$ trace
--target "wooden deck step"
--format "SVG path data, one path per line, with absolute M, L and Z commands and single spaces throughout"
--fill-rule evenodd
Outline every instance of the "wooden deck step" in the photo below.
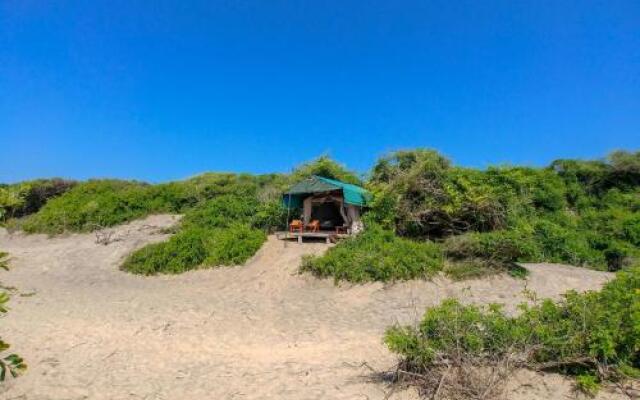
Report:
M 326 241 L 326 243 L 340 239 L 346 238 L 350 236 L 349 234 L 338 233 L 326 231 L 314 232 L 293 232 L 281 231 L 275 233 L 276 237 L 281 240 L 293 239 L 297 239 L 298 243 L 303 243 L 303 238 L 324 238 Z

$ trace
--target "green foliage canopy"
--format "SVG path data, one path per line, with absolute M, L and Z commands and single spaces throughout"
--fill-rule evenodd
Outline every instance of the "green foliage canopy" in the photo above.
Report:
M 289 182 L 294 183 L 315 175 L 357 185 L 362 185 L 362 182 L 354 172 L 350 171 L 340 164 L 325 155 L 323 155 L 311 161 L 298 166 L 291 174 Z
M 445 253 L 460 262 L 479 258 L 495 266 L 520 261 L 540 261 L 561 262 L 601 269 L 619 270 L 639 257 L 638 244 L 640 205 L 640 152 L 614 152 L 604 161 L 557 160 L 548 168 L 508 167 L 490 167 L 484 171 L 452 166 L 448 160 L 434 151 L 420 149 L 395 153 L 380 160 L 373 169 L 370 185 L 376 195 L 370 218 L 402 236 L 425 240 L 444 241 Z M 491 243 L 500 244 L 496 247 L 486 246 Z
M 553 261 L 601 269 L 618 270 L 624 268 L 640 257 L 640 153 L 619 151 L 600 161 L 558 160 L 546 168 L 499 166 L 482 170 L 458 167 L 436 151 L 425 149 L 398 151 L 380 159 L 372 169 L 366 187 L 375 194 L 366 220 L 409 240 L 435 244 L 445 256 L 445 272 L 468 277 L 486 272 L 510 270 L 514 262 Z M 185 214 L 181 229 L 225 229 L 234 223 L 268 232 L 285 227 L 286 211 L 281 205 L 281 193 L 291 184 L 312 175 L 319 175 L 362 185 L 357 175 L 326 156 L 322 156 L 297 168 L 290 175 L 276 174 L 254 176 L 245 174 L 206 173 L 183 181 L 152 185 L 137 182 L 98 180 L 66 185 L 49 183 L 45 185 L 63 189 L 41 190 L 40 202 L 25 208 L 15 188 L 0 187 L 0 203 L 15 216 L 21 215 L 19 209 L 30 215 L 16 222 L 27 232 L 61 233 L 67 231 L 88 231 L 121 223 L 153 213 L 164 212 Z M 367 247 L 365 240 L 343 245 L 355 253 L 355 245 Z M 374 274 L 379 279 L 405 279 L 405 275 L 390 277 Z M 326 267 L 322 270 L 339 270 Z
M 352 282 L 383 281 L 405 280 L 430 277 L 442 268 L 442 256 L 440 246 L 430 242 L 419 242 L 397 236 L 392 233 L 374 225 L 355 237 L 347 239 L 331 249 L 324 255 L 319 257 L 309 256 L 303 260 L 301 270 L 311 272 L 318 277 L 328 277 L 333 276 L 336 281 L 344 280 Z
M 11 218 L 19 218 L 37 212 L 48 200 L 64 193 L 74 186 L 76 182 L 57 178 L 52 179 L 42 179 L 30 181 L 26 181 L 10 185 L 0 185 L 0 221 L 5 221 Z

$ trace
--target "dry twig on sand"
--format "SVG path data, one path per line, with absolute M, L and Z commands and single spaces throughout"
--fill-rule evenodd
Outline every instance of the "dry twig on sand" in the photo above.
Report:
M 405 366 L 400 364 L 396 367 L 393 384 L 404 387 L 409 386 L 417 386 L 422 397 L 434 400 L 449 399 L 471 399 L 478 400 L 503 398 L 504 392 L 504 387 L 508 377 L 514 371 L 514 367 L 507 358 L 496 360 L 490 364 L 479 364 L 471 359 L 450 360 L 438 366 L 425 370 L 421 373 L 412 372 Z
M 115 242 L 122 241 L 124 237 L 128 235 L 130 231 L 127 231 L 120 235 L 119 236 L 115 230 L 107 230 L 102 225 L 94 224 L 95 243 L 100 244 L 106 246 L 110 244 Z

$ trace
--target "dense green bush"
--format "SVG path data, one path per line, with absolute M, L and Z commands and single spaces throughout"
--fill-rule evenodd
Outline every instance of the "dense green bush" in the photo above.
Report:
M 154 210 L 167 209 L 167 204 L 174 207 L 171 211 L 179 211 L 185 214 L 178 233 L 167 242 L 148 246 L 132 254 L 123 265 L 124 270 L 139 274 L 176 273 L 203 266 L 237 265 L 245 262 L 256 253 L 266 239 L 266 232 L 286 228 L 286 210 L 282 205 L 281 197 L 285 188 L 293 182 L 316 174 L 355 183 L 359 182 L 357 176 L 325 156 L 298 167 L 290 176 L 272 174 L 259 176 L 223 174 L 205 174 L 180 183 L 168 184 L 153 190 L 159 191 L 165 200 L 148 208 Z M 160 196 L 153 192 L 149 197 L 156 202 Z
M 201 264 L 207 256 L 207 252 L 204 239 L 208 232 L 198 229 L 191 229 L 182 231 L 171 237 L 168 241 L 149 245 L 131 254 L 127 259 L 122 266 L 123 270 L 138 274 L 147 275 L 153 275 L 159 273 L 181 273 L 195 268 Z
M 203 263 L 208 266 L 236 265 L 240 265 L 244 263 L 255 254 L 266 240 L 266 233 L 262 230 L 256 229 L 244 224 L 234 224 L 224 229 L 219 229 L 213 230 L 205 240 L 207 256 Z
M 265 232 L 285 225 L 283 209 L 279 204 L 282 191 L 287 182 L 281 175 L 214 174 L 208 173 L 183 181 L 152 185 L 136 182 L 112 180 L 96 180 L 80 183 L 63 195 L 50 200 L 40 211 L 21 222 L 21 226 L 26 232 L 62 233 L 66 231 L 89 231 L 122 223 L 153 213 L 184 213 L 185 215 L 176 235 L 166 242 L 147 246 L 131 255 L 126 261 L 122 268 L 128 271 L 141 274 L 178 273 L 204 265 L 222 265 L 241 264 L 254 254 L 266 238 Z
M 552 262 L 567 263 L 578 266 L 585 266 L 596 269 L 605 269 L 613 262 L 609 258 L 616 250 L 622 258 L 635 252 L 631 247 L 615 247 L 622 242 L 607 243 L 598 245 L 597 241 L 602 242 L 602 237 L 590 232 L 580 230 L 576 227 L 571 228 L 546 219 L 540 219 L 531 227 L 482 233 L 472 232 L 447 238 L 443 243 L 445 254 L 451 262 L 463 263 L 473 261 L 482 263 L 486 266 L 504 270 L 515 262 Z
M 22 182 L 10 185 L 0 185 L 0 221 L 4 222 L 8 219 L 13 218 L 18 218 L 35 213 L 50 199 L 58 196 L 64 193 L 70 189 L 76 184 L 72 181 L 55 178 L 53 179 L 42 179 Z
M 516 261 L 529 261 L 541 258 L 540 251 L 532 235 L 516 231 L 501 230 L 487 233 L 469 233 L 448 238 L 443 245 L 446 256 L 453 261 L 459 261 L 467 259 L 483 259 L 492 262 L 497 266 Z
M 256 228 L 269 232 L 273 232 L 277 230 L 287 229 L 286 221 L 288 216 L 287 209 L 283 207 L 281 198 L 279 196 L 277 200 L 272 200 L 259 203 L 251 220 L 251 225 Z M 290 215 L 296 215 L 295 212 L 291 212 Z
M 257 199 L 253 198 L 226 194 L 215 197 L 190 211 L 185 216 L 183 222 L 185 226 L 198 226 L 211 228 L 220 227 L 226 227 L 232 224 L 239 223 L 249 223 L 257 212 L 258 204 Z
M 452 167 L 449 161 L 431 149 L 398 152 L 380 160 L 374 167 L 370 186 L 376 196 L 372 213 L 374 219 L 404 236 L 428 239 L 436 239 L 469 231 L 489 231 L 506 227 L 507 222 L 507 212 L 514 189 L 509 186 L 508 176 L 504 174 L 496 176 L 496 170 L 485 172 L 475 170 Z
M 428 309 L 418 327 L 392 327 L 386 331 L 385 342 L 392 352 L 399 354 L 404 360 L 403 367 L 419 374 L 447 363 L 452 364 L 469 361 L 477 366 L 490 365 L 506 358 L 516 366 L 547 369 L 573 374 L 593 374 L 598 380 L 617 379 L 626 375 L 637 375 L 640 362 L 640 268 L 636 267 L 619 273 L 615 279 L 604 286 L 602 290 L 583 293 L 568 292 L 561 301 L 543 300 L 531 305 L 524 303 L 520 306 L 520 314 L 514 317 L 506 315 L 500 306 L 495 304 L 483 307 L 462 304 L 453 299 L 447 300 L 438 306 Z
M 442 257 L 440 248 L 436 244 L 427 242 L 418 242 L 395 236 L 392 231 L 387 231 L 375 226 L 370 226 L 365 232 L 353 238 L 345 240 L 321 257 L 307 257 L 303 260 L 302 271 L 309 271 L 320 277 L 334 277 L 335 281 L 343 280 L 354 282 L 403 280 L 429 277 L 442 268 Z
M 129 221 L 153 213 L 184 213 L 206 205 L 212 201 L 223 202 L 217 198 L 230 199 L 225 206 L 232 207 L 250 207 L 251 211 L 250 215 L 259 211 L 261 227 L 267 229 L 266 224 L 274 223 L 282 214 L 280 210 L 274 209 L 272 205 L 265 207 L 268 202 L 273 203 L 274 195 L 265 195 L 266 192 L 281 192 L 285 181 L 278 175 L 253 176 L 244 174 L 220 174 L 208 173 L 183 181 L 152 185 L 136 182 L 112 180 L 92 180 L 78 184 L 66 193 L 47 202 L 41 210 L 21 223 L 21 228 L 30 233 L 38 232 L 56 234 L 68 231 L 82 232 L 110 226 Z M 283 219 L 279 224 L 285 224 Z
M 493 232 L 481 233 L 472 232 L 447 238 L 443 243 L 444 252 L 447 260 L 444 271 L 450 277 L 458 280 L 462 279 L 475 278 L 502 272 L 508 272 L 515 276 L 521 277 L 527 274 L 526 270 L 514 263 L 521 261 L 536 261 L 541 259 L 540 251 L 532 235 L 519 231 L 502 230 Z
M 236 265 L 244 263 L 259 249 L 266 239 L 265 231 L 269 228 L 269 223 L 276 223 L 281 212 L 272 207 L 268 209 L 267 203 L 261 203 L 249 186 L 244 186 L 244 190 L 240 190 L 240 195 L 219 190 L 215 192 L 209 191 L 207 195 L 210 199 L 204 201 L 186 211 L 178 233 L 166 242 L 147 246 L 132 254 L 125 262 L 122 269 L 130 272 L 147 275 L 159 273 L 178 273 L 204 266 Z
M 302 164 L 295 169 L 290 176 L 289 183 L 294 183 L 314 175 L 330 178 L 357 185 L 361 185 L 362 183 L 361 179 L 353 172 L 348 170 L 342 165 L 336 162 L 327 156 L 323 155 L 307 163 Z
M 458 167 L 433 150 L 418 149 L 397 152 L 379 160 L 373 168 L 366 186 L 375 194 L 367 213 L 367 220 L 402 237 L 442 247 L 448 258 L 446 272 L 461 277 L 504 270 L 519 261 L 552 261 L 615 271 L 626 267 L 640 259 L 640 152 L 614 152 L 607 159 L 595 161 L 559 160 L 544 168 L 501 166 L 481 170 Z M 50 198 L 40 210 L 19 223 L 26 232 L 60 233 L 66 231 L 86 231 L 129 221 L 152 213 L 165 212 L 186 214 L 181 229 L 222 229 L 232 224 L 241 224 L 269 232 L 286 227 L 287 210 L 281 206 L 282 192 L 291 184 L 312 175 L 319 175 L 360 184 L 359 176 L 325 156 L 295 168 L 291 175 L 275 174 L 254 176 L 245 174 L 207 173 L 182 181 L 156 185 L 111 180 L 83 182 L 60 195 L 68 187 L 51 183 L 41 184 L 63 189 L 40 189 L 29 206 L 15 188 L 0 187 L 0 212 L 16 216 L 32 212 Z M 354 253 L 356 244 L 367 248 L 366 240 L 340 244 L 336 248 L 347 247 Z M 404 275 L 395 277 L 372 274 L 381 279 L 405 279 Z
M 27 219 L 21 227 L 27 232 L 38 232 L 56 234 L 68 231 L 88 231 L 103 227 L 111 226 L 140 217 L 150 212 L 150 204 L 152 200 L 149 190 L 149 185 L 136 182 L 109 180 L 95 180 L 78 184 L 62 196 L 49 200 L 41 210 Z
M 130 272 L 147 275 L 159 273 L 179 273 L 203 266 L 237 265 L 245 262 L 259 249 L 266 239 L 265 231 L 270 223 L 279 222 L 270 214 L 279 215 L 280 210 L 265 210 L 266 206 L 248 193 L 243 196 L 224 194 L 219 194 L 188 210 L 183 218 L 179 232 L 167 242 L 149 245 L 131 255 L 125 262 L 122 269 Z
M 568 227 L 546 220 L 540 220 L 534 224 L 534 235 L 535 243 L 539 246 L 541 253 L 540 260 L 555 262 L 563 262 L 579 266 L 589 266 L 596 268 L 606 266 L 606 260 L 603 253 L 591 247 L 587 235 L 569 226 Z
M 285 228 L 286 210 L 282 205 L 280 197 L 276 200 L 269 200 L 262 202 L 254 197 L 243 197 L 232 195 L 221 195 L 203 203 L 202 205 L 194 208 L 186 213 L 182 223 L 186 226 L 198 226 L 211 228 L 218 227 L 226 227 L 234 224 L 241 223 L 247 224 L 265 231 L 271 231 L 276 228 Z
M 199 227 L 189 227 L 182 230 L 165 242 L 148 245 L 130 255 L 125 261 L 121 268 L 126 271 L 144 275 L 154 275 L 159 273 L 174 274 L 183 272 L 205 266 L 237 265 L 243 263 L 256 253 L 266 239 L 266 235 L 263 231 L 255 229 L 243 224 L 236 224 L 223 228 L 208 229 Z
M 638 233 L 640 229 L 640 153 L 615 152 L 605 161 L 558 160 L 548 168 L 498 167 L 478 170 L 456 167 L 438 153 L 429 150 L 400 151 L 380 160 L 374 168 L 369 186 L 376 195 L 369 217 L 400 235 L 425 240 L 445 241 L 445 251 L 455 262 L 459 273 L 462 265 L 502 266 L 517 261 L 538 261 L 561 262 L 601 269 L 619 270 L 638 259 Z M 499 247 L 490 247 L 498 239 Z M 470 233 L 458 239 L 456 235 Z
M 639 259 L 638 239 L 640 235 L 640 189 L 638 185 L 640 153 L 617 152 L 604 161 L 558 160 L 548 168 L 496 167 L 480 170 L 456 167 L 436 151 L 420 149 L 408 151 L 400 151 L 383 158 L 374 166 L 368 186 L 375 196 L 367 216 L 368 220 L 402 236 L 429 243 L 434 242 L 442 246 L 446 259 L 444 271 L 454 278 L 467 278 L 503 271 L 521 274 L 522 269 L 515 266 L 514 262 L 559 262 L 599 269 L 619 270 Z M 336 248 L 346 247 L 344 251 L 357 252 L 356 246 L 368 247 L 364 240 L 348 244 L 339 244 Z M 325 261 L 330 265 L 336 264 L 327 254 Z M 320 267 L 324 258 L 319 258 L 314 263 Z

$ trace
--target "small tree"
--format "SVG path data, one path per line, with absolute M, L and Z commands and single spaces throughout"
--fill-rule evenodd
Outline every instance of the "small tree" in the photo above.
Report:
M 362 184 L 361 180 L 355 172 L 349 170 L 344 166 L 333 160 L 328 155 L 323 155 L 313 160 L 305 163 L 295 168 L 291 175 L 291 181 L 294 182 L 316 175 L 349 183 L 358 185 Z

